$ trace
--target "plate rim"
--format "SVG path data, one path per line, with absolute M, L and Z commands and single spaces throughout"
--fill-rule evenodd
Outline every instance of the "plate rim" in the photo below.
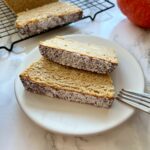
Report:
M 27 115 L 30 120 L 31 120 L 37 125 L 41 127 L 42 127 L 42 128 L 55 133 L 66 135 L 80 136 L 93 135 L 106 132 L 111 130 L 116 127 L 119 126 L 125 122 L 134 114 L 136 110 L 133 108 L 132 107 L 133 111 L 126 116 L 125 119 L 117 124 L 113 125 L 108 128 L 106 128 L 102 131 L 89 132 L 83 133 L 77 133 L 79 132 L 75 133 L 67 132 L 68 133 L 58 130 L 60 131 L 54 130 L 56 129 L 49 128 L 38 122 L 38 120 L 33 117 L 32 118 L 30 114 L 29 116 L 29 114 L 22 106 L 17 95 L 17 91 L 16 88 L 17 84 L 16 84 L 19 79 L 18 73 L 19 73 L 21 68 L 22 68 L 23 64 L 23 62 L 27 59 L 30 54 L 31 56 L 33 52 L 34 54 L 34 50 L 39 46 L 37 46 L 30 51 L 32 52 L 29 52 L 21 64 L 18 70 L 19 70 L 16 77 L 14 83 L 15 95 L 18 103 L 22 111 Z M 145 80 L 143 71 L 140 64 L 139 63 L 135 57 L 123 47 L 118 44 L 115 43 L 109 39 L 107 39 L 105 38 L 92 35 L 84 34 L 72 34 L 68 35 L 64 35 L 64 37 L 71 37 L 78 36 L 83 37 L 83 36 L 87 37 L 91 37 L 91 38 L 93 37 L 98 39 L 101 40 L 107 41 L 113 45 L 118 46 L 116 47 L 120 47 L 126 51 L 135 61 L 137 65 L 138 65 L 141 72 L 142 77 L 143 87 L 141 87 L 141 91 L 143 91 L 144 93 Z

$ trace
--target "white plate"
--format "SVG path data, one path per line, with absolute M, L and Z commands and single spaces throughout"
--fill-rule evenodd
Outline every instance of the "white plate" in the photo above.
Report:
M 65 134 L 76 135 L 83 135 L 99 133 L 115 127 L 120 124 L 126 120 L 134 113 L 134 109 L 122 103 L 115 101 L 111 109 L 105 110 L 107 109 L 102 109 L 91 106 L 69 102 L 59 101 L 48 97 L 30 93 L 25 91 L 19 78 L 16 79 L 15 85 L 15 89 L 18 102 L 23 110 L 29 118 L 42 127 L 46 129 L 51 131 Z M 119 65 L 115 71 L 111 74 L 115 85 L 116 91 L 122 88 L 129 89 L 141 92 L 143 92 L 144 88 L 144 81 L 143 74 L 139 65 L 136 61 L 127 51 L 113 43 L 107 40 L 97 37 L 86 35 L 70 35 L 64 37 L 66 38 L 73 39 L 81 42 L 90 43 L 97 45 L 104 44 L 102 45 L 110 46 L 115 48 L 119 59 Z M 31 52 L 26 59 L 21 67 L 21 71 L 23 70 L 33 62 L 41 57 L 39 53 L 38 48 L 37 48 Z

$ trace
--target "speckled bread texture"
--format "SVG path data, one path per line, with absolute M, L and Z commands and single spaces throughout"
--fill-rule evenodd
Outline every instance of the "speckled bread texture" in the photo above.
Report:
M 40 33 L 54 27 L 61 26 L 65 24 L 77 21 L 82 18 L 82 10 L 78 7 L 77 6 L 67 2 L 54 2 L 40 7 L 23 12 L 17 14 L 16 27 L 20 32 L 22 34 L 27 34 L 32 35 Z
M 43 56 L 48 58 L 48 59 L 60 64 L 67 66 L 68 66 L 79 69 L 85 70 L 102 74 L 110 73 L 111 72 L 115 69 L 118 64 L 117 55 L 116 57 L 115 51 L 113 48 L 109 48 L 101 45 L 97 46 L 86 43 L 81 43 L 76 41 L 65 39 L 62 37 L 55 37 L 55 38 L 41 42 L 39 47 L 40 51 L 40 52 Z
M 93 105 L 99 107 L 109 108 L 112 104 L 114 100 L 114 87 L 111 79 L 109 75 L 102 75 L 86 71 L 80 70 L 65 66 L 60 65 L 49 60 L 43 57 L 39 61 L 34 63 L 27 69 L 22 73 L 20 74 L 20 78 L 26 90 L 27 90 L 34 93 L 45 95 L 56 98 L 61 99 L 63 99 L 67 101 L 78 102 L 80 103 Z

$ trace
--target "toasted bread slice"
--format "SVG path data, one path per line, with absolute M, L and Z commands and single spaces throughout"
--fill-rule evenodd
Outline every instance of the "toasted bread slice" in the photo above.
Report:
M 98 107 L 102 107 L 109 108 L 112 104 L 114 100 L 114 87 L 111 79 L 109 75 L 102 75 L 95 73 L 90 72 L 76 69 L 69 67 L 63 66 L 53 62 L 45 58 L 41 58 L 38 62 L 33 63 L 30 67 L 20 74 L 20 78 L 26 90 L 35 93 L 66 100 L 67 101 L 79 102 L 80 103 L 93 105 Z
M 72 40 L 65 39 L 62 37 L 57 37 L 41 42 L 39 47 L 40 51 L 43 56 L 48 58 L 48 59 L 63 65 L 73 67 L 79 69 L 85 70 L 102 74 L 110 73 L 111 72 L 115 69 L 118 64 L 117 55 L 116 57 L 115 51 L 113 48 L 109 48 L 101 45 L 97 46 L 86 43 L 83 43 Z
M 40 33 L 49 29 L 69 23 L 74 22 L 82 18 L 82 11 L 80 8 L 73 4 L 65 2 L 54 2 L 37 8 L 22 12 L 17 14 L 16 27 L 20 32 L 21 34 L 25 34 L 32 35 Z

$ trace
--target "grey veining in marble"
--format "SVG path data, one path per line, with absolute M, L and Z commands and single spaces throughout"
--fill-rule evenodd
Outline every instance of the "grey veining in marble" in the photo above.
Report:
M 26 41 L 16 45 L 14 53 L 6 54 L 0 61 L 0 120 L 0 149 L 3 150 L 101 150 L 150 150 L 150 115 L 139 111 L 127 121 L 121 125 L 109 131 L 97 135 L 82 137 L 77 137 L 62 135 L 51 133 L 45 130 L 38 126 L 34 123 L 23 113 L 18 104 L 15 96 L 14 87 L 14 80 L 17 73 L 17 69 L 27 54 L 32 48 L 36 46 L 41 39 L 43 40 L 52 36 L 56 35 L 56 30 L 41 36 Z M 61 35 L 68 34 L 78 33 L 85 34 L 90 34 L 103 37 L 111 40 L 117 43 L 127 49 L 137 60 L 140 64 L 143 70 L 146 81 L 146 91 L 150 93 L 150 31 L 135 26 L 128 21 L 120 12 L 117 7 L 112 9 L 99 15 L 94 22 L 88 21 L 90 20 L 81 21 L 70 26 L 58 30 L 57 34 Z M 22 53 L 18 53 L 21 49 Z M 1 51 L 0 53 L 5 53 Z

